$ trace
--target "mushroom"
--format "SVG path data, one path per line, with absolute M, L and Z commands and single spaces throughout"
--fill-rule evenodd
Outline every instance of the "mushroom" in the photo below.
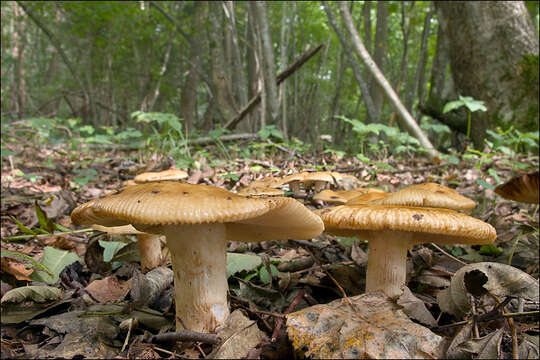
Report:
M 441 208 L 415 207 L 388 205 L 371 205 L 372 201 L 369 205 L 344 205 L 315 211 L 323 219 L 326 233 L 344 236 L 355 236 L 364 240 L 369 240 L 369 253 L 366 283 L 366 292 L 381 290 L 391 297 L 398 296 L 401 292 L 401 288 L 406 282 L 406 266 L 407 250 L 414 244 L 430 242 L 442 244 L 492 244 L 496 237 L 496 231 L 491 225 L 462 213 L 453 210 Z
M 317 194 L 313 196 L 313 200 L 318 200 L 334 204 L 343 204 L 347 203 L 351 200 L 366 194 L 385 194 L 380 196 L 376 195 L 372 197 L 367 197 L 368 201 L 391 195 L 389 194 L 377 189 L 362 188 L 358 188 L 353 190 L 339 191 L 335 191 L 326 189 Z
M 332 190 L 326 189 L 314 195 L 313 198 L 314 201 L 322 201 L 327 203 L 336 204 L 345 204 L 348 200 L 341 196 L 336 192 Z
M 315 194 L 324 189 L 328 184 L 337 184 L 337 180 L 341 178 L 341 174 L 336 172 L 321 171 L 323 172 L 317 172 L 307 173 L 304 177 L 303 182 L 306 187 L 311 187 L 313 183 L 313 185 Z
M 372 201 L 385 198 L 392 195 L 390 193 L 380 192 L 370 192 L 355 197 L 347 201 L 346 205 L 367 205 L 372 203 Z
M 136 235 L 137 239 L 137 245 L 139 250 L 141 263 L 141 271 L 145 273 L 157 267 L 161 264 L 162 260 L 160 235 L 150 234 L 139 231 L 130 225 L 109 227 L 93 224 L 92 227 L 95 230 L 104 232 L 109 234 L 126 235 Z
M 527 203 L 534 203 L 538 204 L 540 202 L 539 197 L 539 179 L 540 171 L 530 173 L 515 177 L 504 184 L 497 186 L 494 191 L 499 195 L 507 199 Z
M 283 190 L 275 188 L 269 187 L 256 187 L 248 186 L 238 191 L 237 194 L 244 196 L 283 196 L 284 194 Z
M 469 211 L 477 205 L 474 201 L 461 195 L 456 191 L 447 187 L 434 183 L 423 183 L 410 186 L 393 193 L 390 196 L 376 200 L 373 200 L 372 204 L 387 205 L 396 205 L 445 208 L 456 210 L 464 210 Z
M 188 173 L 182 170 L 176 169 L 171 169 L 158 172 L 147 172 L 139 174 L 133 179 L 136 184 L 151 182 L 156 181 L 172 180 L 171 181 L 184 179 L 188 177 Z
M 300 184 L 308 173 L 306 172 L 302 172 L 300 173 L 292 174 L 284 177 L 282 180 L 282 184 L 288 184 L 289 186 L 290 191 L 291 191 L 296 195 L 300 195 Z
M 116 193 L 78 206 L 70 215 L 75 224 L 98 224 L 106 226 L 132 225 L 139 230 L 150 233 L 165 235 L 170 252 L 174 275 L 176 311 L 176 329 L 182 329 L 182 322 L 190 331 L 211 332 L 228 318 L 226 263 L 226 240 L 247 241 L 261 241 L 293 238 L 298 239 L 310 239 L 321 233 L 324 227 L 321 219 L 294 199 L 281 197 L 267 198 L 247 198 L 216 187 L 164 181 L 137 185 L 124 188 Z

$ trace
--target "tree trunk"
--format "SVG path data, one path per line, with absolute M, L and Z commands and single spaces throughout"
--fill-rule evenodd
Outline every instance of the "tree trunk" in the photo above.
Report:
M 237 108 L 232 94 L 231 87 L 230 78 L 227 76 L 223 43 L 222 16 L 222 9 L 219 3 L 208 2 L 210 27 L 208 34 L 210 41 L 210 59 L 212 67 L 212 81 L 214 93 L 216 100 L 217 109 L 226 123 L 235 117 L 237 113 Z
M 349 47 L 347 38 L 340 30 L 327 2 L 323 1 L 323 6 L 332 27 L 338 36 L 342 47 L 345 52 L 353 70 L 353 73 L 360 89 L 366 108 L 367 115 L 370 122 L 377 123 L 379 122 L 379 118 L 367 84 L 362 77 L 362 73 L 358 62 L 354 59 L 352 50 Z
M 364 40 L 366 48 L 367 50 L 371 52 L 373 51 L 372 46 L 372 32 L 371 13 L 371 9 L 372 1 L 365 1 L 363 6 L 362 9 L 362 15 L 364 27 Z
M 287 54 L 288 45 L 289 41 L 290 29 L 292 27 L 294 14 L 290 18 L 287 14 L 288 3 L 283 1 L 282 8 L 282 20 L 281 24 L 280 45 L 280 65 L 281 69 L 285 69 L 288 61 Z M 286 88 L 287 82 L 284 81 L 280 86 L 279 91 L 279 103 L 281 107 L 281 126 L 282 132 L 285 138 L 288 139 L 287 106 Z M 289 20 L 288 22 L 285 20 Z
M 388 1 L 379 1 L 377 4 L 377 19 L 374 49 L 374 55 L 373 59 L 379 69 L 383 69 L 386 52 L 387 33 L 388 5 Z M 380 119 L 383 103 L 383 89 L 380 88 L 378 82 L 372 78 L 370 80 L 370 92 L 374 105 L 376 113 L 376 118 Z
M 25 51 L 26 41 L 24 20 L 22 16 L 22 12 L 19 6 L 16 2 L 12 2 L 13 12 L 14 17 L 13 42 L 12 48 L 13 56 L 15 59 L 15 68 L 13 82 L 14 80 L 13 95 L 13 103 L 16 107 L 14 109 L 19 119 L 23 118 L 24 116 L 26 98 L 25 83 Z
M 194 2 L 194 12 L 192 18 L 192 40 L 190 45 L 189 56 L 190 61 L 188 74 L 182 88 L 180 109 L 184 122 L 186 133 L 190 133 L 197 119 L 197 90 L 199 85 L 200 75 L 200 67 L 202 47 L 201 45 L 202 39 L 200 35 L 202 31 L 201 15 L 205 8 L 200 2 Z
M 260 69 L 257 57 L 257 47 L 256 26 L 254 17 L 252 7 L 248 5 L 248 10 L 246 14 L 246 31 L 247 47 L 246 47 L 248 86 L 248 96 L 250 100 L 262 89 L 259 89 L 259 75 Z M 260 118 L 258 111 L 255 111 L 249 115 L 248 122 L 248 127 L 252 132 L 256 132 L 256 124 L 259 124 Z
M 441 24 L 450 44 L 450 58 L 453 78 L 460 95 L 467 96 L 484 101 L 488 110 L 484 112 L 476 112 L 472 114 L 471 136 L 476 148 L 482 149 L 486 129 L 492 128 L 497 124 L 509 125 L 513 123 L 522 129 L 538 130 L 538 60 L 539 46 L 538 37 L 526 8 L 523 2 L 499 1 L 475 2 L 453 1 L 451 2 L 434 2 L 445 20 Z
M 277 87 L 275 81 L 276 74 L 274 56 L 270 31 L 269 28 L 266 3 L 259 1 L 248 2 L 248 6 L 253 6 L 257 22 L 259 26 L 259 31 L 261 43 L 262 57 L 261 61 L 265 92 L 265 96 L 267 111 L 266 110 L 268 124 L 276 124 L 279 112 L 277 92 Z
M 411 135 L 418 139 L 421 145 L 426 149 L 431 157 L 438 155 L 432 144 L 422 131 L 416 122 L 407 111 L 390 85 L 365 48 L 353 24 L 352 18 L 348 10 L 346 2 L 339 1 L 341 15 L 344 24 L 351 36 L 353 49 L 358 57 L 362 60 L 377 82 L 385 92 L 393 106 L 400 115 L 401 123 Z

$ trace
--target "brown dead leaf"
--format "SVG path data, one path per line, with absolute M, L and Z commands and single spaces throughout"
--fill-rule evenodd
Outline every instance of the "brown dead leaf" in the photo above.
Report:
M 400 308 L 381 292 L 360 295 L 347 298 L 352 302 L 354 309 L 342 298 L 325 305 L 316 305 L 291 314 L 287 315 L 287 332 L 294 348 L 299 352 L 306 351 L 303 355 L 318 358 L 437 358 L 442 342 L 442 338 L 421 325 L 413 323 L 403 312 Z
M 31 268 L 27 269 L 27 264 L 21 262 L 16 259 L 11 258 L 3 257 L 1 263 L 1 268 L 3 272 L 13 275 L 17 280 L 22 280 L 30 281 L 32 280 L 28 277 L 35 271 Z
M 85 289 L 93 298 L 102 303 L 114 302 L 115 301 L 120 300 L 126 296 L 131 287 L 131 279 L 127 281 L 120 281 L 115 277 L 111 276 L 100 280 L 96 280 L 89 284 Z

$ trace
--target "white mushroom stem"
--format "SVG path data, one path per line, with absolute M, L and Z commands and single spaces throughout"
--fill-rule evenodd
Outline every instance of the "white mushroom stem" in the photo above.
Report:
M 317 193 L 318 193 L 326 188 L 327 182 L 325 181 L 320 181 L 318 180 L 314 182 L 314 192 Z
M 371 292 L 381 290 L 389 296 L 394 297 L 400 295 L 402 291 L 401 287 L 406 284 L 406 267 L 407 251 L 411 242 L 412 234 L 406 232 L 380 231 L 369 232 L 369 251 L 366 281 L 366 292 Z M 362 235 L 361 238 L 367 238 Z
M 289 186 L 290 190 L 295 194 L 293 195 L 299 195 L 300 193 L 300 181 L 296 180 L 289 182 Z
M 167 244 L 170 250 L 174 276 L 174 282 L 176 309 L 176 330 L 183 330 L 185 326 L 188 330 L 207 333 L 214 331 L 216 327 L 224 323 L 229 314 L 227 298 L 226 255 L 226 228 L 224 224 L 197 224 L 195 225 L 167 225 L 161 227 L 160 232 L 166 236 Z
M 159 266 L 162 258 L 161 249 L 160 235 L 149 234 L 144 233 L 144 234 L 137 234 L 139 253 L 140 251 L 141 263 L 141 269 L 143 273 L 145 273 Z

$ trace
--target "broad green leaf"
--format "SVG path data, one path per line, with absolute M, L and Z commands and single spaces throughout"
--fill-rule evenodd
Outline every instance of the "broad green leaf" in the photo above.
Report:
M 262 262 L 261 258 L 257 255 L 249 254 L 233 253 L 227 252 L 227 277 L 231 276 L 242 271 L 251 271 L 257 268 Z
M 44 250 L 44 254 L 40 261 L 40 263 L 50 270 L 53 275 L 53 277 L 42 271 L 36 271 L 29 277 L 35 281 L 51 284 L 56 283 L 61 272 L 65 267 L 81 259 L 75 253 L 47 246 Z
M 103 257 L 103 261 L 106 262 L 110 262 L 118 251 L 127 245 L 129 245 L 127 243 L 116 241 L 111 241 L 99 240 L 99 245 L 104 248 Z
M 10 290 L 2 297 L 1 302 L 20 303 L 27 300 L 31 300 L 37 303 L 42 303 L 44 302 L 58 300 L 61 296 L 62 292 L 61 289 L 49 286 L 23 286 Z
M 270 275 L 269 275 L 267 270 L 265 266 L 262 266 L 260 269 L 259 273 L 259 277 L 262 283 L 266 284 L 270 283 L 271 279 Z M 278 272 L 279 272 L 276 266 L 272 264 L 270 264 L 270 268 L 272 273 L 272 276 L 277 276 Z
M 495 187 L 492 185 L 486 182 L 485 180 L 481 179 L 477 179 L 477 184 L 482 186 L 483 187 L 487 189 L 494 190 Z

